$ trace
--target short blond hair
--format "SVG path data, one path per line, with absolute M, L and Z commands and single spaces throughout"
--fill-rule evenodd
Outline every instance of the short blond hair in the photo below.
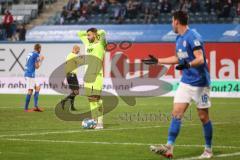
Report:
M 37 51 L 41 48 L 41 45 L 37 43 L 37 44 L 34 45 L 34 50 L 38 50 Z

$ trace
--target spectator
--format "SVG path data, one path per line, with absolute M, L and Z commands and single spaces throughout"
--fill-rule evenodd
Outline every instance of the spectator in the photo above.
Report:
M 0 2 L 0 4 L 2 8 L 1 13 L 0 14 L 4 15 L 6 12 L 8 7 L 7 3 L 3 3 L 1 4 Z M 0 0 L 0 1 L 1 1 L 2 0 Z
M 204 7 L 209 14 L 212 10 L 213 6 L 212 0 L 206 0 L 205 5 L 204 3 Z
M 115 13 L 114 17 L 116 22 L 116 23 L 121 24 L 124 20 L 126 13 L 126 8 L 124 4 L 119 4 L 119 6 Z
M 74 0 L 69 0 L 66 6 L 67 11 L 72 11 L 75 5 L 76 1 Z
M 90 10 L 94 13 L 99 13 L 99 6 L 101 2 L 102 1 L 96 0 L 90 0 L 89 2 Z
M 102 0 L 99 6 L 99 12 L 102 13 L 106 13 L 107 11 L 107 1 L 106 0 Z
M 19 41 L 25 41 L 26 33 L 27 32 L 25 26 L 26 25 L 20 25 L 17 30 L 18 36 Z
M 127 14 L 129 18 L 135 18 L 137 14 L 137 3 L 133 0 L 129 0 L 126 5 L 127 5 Z
M 160 12 L 163 13 L 170 13 L 172 8 L 171 5 L 171 3 L 167 0 L 162 0 L 164 1 L 162 2 L 161 3 L 161 8 Z M 161 1 L 163 1 L 161 0 L 159 0 Z
M 151 23 L 154 16 L 153 10 L 150 5 L 146 5 L 144 13 L 144 23 L 149 23 L 147 24 Z
M 222 16 L 222 18 L 226 18 L 230 16 L 230 15 L 232 4 L 231 0 L 229 1 L 230 0 L 225 0 L 221 13 L 217 16 L 221 18 Z
M 4 28 L 0 23 L 0 41 L 8 40 L 6 38 L 6 33 Z
M 80 21 L 85 21 L 87 19 L 89 12 L 88 8 L 88 4 L 87 3 L 83 3 L 83 5 L 81 9 L 80 10 L 80 14 L 81 12 L 80 16 L 81 14 Z
M 192 2 L 190 4 L 190 9 L 189 7 L 190 12 L 195 13 L 200 11 L 200 5 L 198 1 L 199 0 L 192 0 Z
M 79 19 L 81 15 L 81 9 L 79 3 L 78 4 L 76 0 L 75 1 L 74 6 L 71 12 L 70 13 L 70 19 L 72 19 L 76 21 L 77 21 L 78 17 Z
M 60 24 L 64 24 L 66 20 L 68 17 L 68 13 L 65 6 L 64 5 L 62 12 L 61 13 Z
M 7 34 L 7 38 L 10 39 L 12 36 L 12 28 L 11 28 L 13 23 L 13 19 L 14 21 L 12 14 L 7 10 L 4 16 L 3 24 Z
M 236 8 L 237 14 L 237 16 L 240 16 L 240 2 L 238 2 L 237 5 L 237 10 Z
M 220 15 L 223 5 L 221 1 L 220 0 L 216 0 L 216 2 L 214 4 L 214 9 L 216 14 L 219 15 Z
M 11 38 L 12 41 L 17 41 L 18 40 L 17 31 L 17 23 L 18 22 L 14 21 L 11 26 L 12 37 Z
M 187 0 L 180 0 L 178 6 L 177 5 L 177 10 L 182 11 L 186 11 L 187 13 L 190 7 L 189 1 Z
M 74 20 L 76 21 L 80 16 L 80 3 L 77 2 L 77 0 L 69 0 L 66 6 L 64 6 L 62 11 L 60 20 L 60 24 L 64 24 L 65 21 Z

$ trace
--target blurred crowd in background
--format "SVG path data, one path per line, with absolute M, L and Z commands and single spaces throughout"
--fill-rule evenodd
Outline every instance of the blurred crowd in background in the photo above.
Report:
M 13 16 L 9 10 L 6 10 L 4 15 L 3 18 L 2 24 L 0 24 L 0 40 L 17 41 L 25 41 L 26 31 L 25 25 L 23 24 L 19 24 L 14 20 Z
M 66 24 L 64 25 L 73 24 L 148 24 L 167 24 L 171 23 L 171 14 L 176 10 L 180 10 L 189 12 L 191 23 L 240 23 L 240 0 L 68 0 L 66 4 L 64 4 L 62 10 L 55 13 L 51 13 L 52 18 L 45 24 L 47 25 Z M 0 25 L 0 40 L 25 41 L 26 31 L 26 23 L 19 23 L 11 13 L 10 7 L 1 1 L 0 2 L 0 11 L 1 13 L 0 18 L 2 19 Z M 32 1 L 28 3 L 35 3 L 37 6 L 37 14 L 43 12 L 43 0 L 24 0 L 27 1 Z M 20 0 L 13 0 L 12 4 L 25 4 Z M 52 3 L 58 0 L 47 0 Z M 26 17 L 24 15 L 23 21 Z M 34 18 L 30 18 L 31 21 Z
M 0 1 L 0 41 L 25 41 L 26 32 L 27 32 L 26 28 L 26 24 L 33 19 L 30 14 L 28 17 L 30 16 L 29 21 L 27 22 L 23 21 L 25 20 L 25 16 L 21 13 L 21 9 L 19 15 L 15 13 L 15 15 L 14 16 L 11 12 L 12 8 L 12 5 L 28 5 L 35 4 L 37 7 L 37 11 L 36 15 L 37 15 L 42 12 L 44 7 L 44 2 L 45 4 L 47 0 L 1 0 Z M 18 17 L 23 17 L 20 22 L 17 18 Z M 49 1 L 54 1 L 52 0 L 48 0 Z M 26 10 L 28 10 L 27 7 Z
M 240 0 L 69 0 L 67 4 L 63 8 L 61 15 L 61 24 L 64 24 L 65 21 L 74 19 L 82 21 L 86 20 L 90 15 L 95 14 L 104 14 L 108 13 L 111 14 L 111 18 L 115 20 L 117 24 L 118 23 L 123 23 L 124 19 L 128 18 L 132 19 L 137 17 L 140 14 L 144 14 L 144 23 L 150 23 L 153 18 L 158 16 L 162 13 L 171 13 L 175 10 L 181 10 L 186 11 L 191 13 L 202 12 L 207 12 L 213 14 L 215 14 L 217 18 L 221 18 L 221 17 L 225 18 L 230 17 L 240 16 Z

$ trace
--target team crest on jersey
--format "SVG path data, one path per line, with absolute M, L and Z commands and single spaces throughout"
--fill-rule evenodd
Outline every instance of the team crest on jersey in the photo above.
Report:
M 186 40 L 183 41 L 183 46 L 186 47 L 187 43 L 186 44 Z
M 197 46 L 201 46 L 201 44 L 199 40 L 194 40 L 194 45 Z

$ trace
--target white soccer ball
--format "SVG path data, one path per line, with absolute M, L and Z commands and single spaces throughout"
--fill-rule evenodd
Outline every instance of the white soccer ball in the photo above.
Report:
M 97 122 L 93 119 L 92 119 L 86 118 L 88 119 L 84 119 L 82 122 L 82 127 L 85 129 L 93 129 L 97 126 Z

